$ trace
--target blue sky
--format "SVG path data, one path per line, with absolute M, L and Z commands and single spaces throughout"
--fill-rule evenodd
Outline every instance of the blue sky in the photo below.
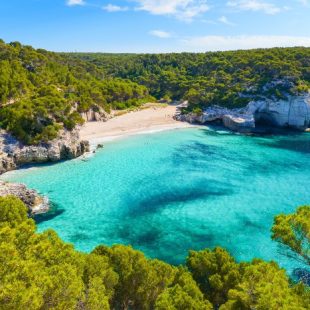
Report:
M 0 0 L 0 37 L 7 42 L 15 41 L 55 51 L 124 52 L 167 52 L 225 50 L 280 46 L 310 46 L 310 0 L 154 0 Z

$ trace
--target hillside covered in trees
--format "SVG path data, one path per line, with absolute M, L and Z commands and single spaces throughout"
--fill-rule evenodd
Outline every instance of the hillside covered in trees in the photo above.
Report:
M 72 129 L 77 125 L 84 123 L 80 113 L 91 109 L 95 111 L 102 109 L 108 112 L 112 109 L 122 109 L 138 105 L 148 100 L 148 90 L 134 82 L 124 79 L 106 77 L 104 71 L 95 65 L 82 61 L 69 59 L 60 55 L 40 49 L 36 50 L 29 46 L 23 46 L 18 42 L 13 42 L 9 44 L 0 41 L 0 126 L 12 133 L 26 144 L 36 144 L 55 138 L 61 128 Z
M 111 309 L 204 310 L 211 309 L 230 310 L 253 309 L 270 310 L 289 309 L 304 310 L 309 309 L 310 299 L 309 288 L 301 283 L 295 284 L 289 280 L 284 270 L 279 268 L 275 262 L 267 262 L 257 259 L 247 263 L 237 263 L 225 249 L 217 248 L 213 250 L 191 251 L 184 266 L 173 266 L 155 259 L 148 259 L 140 252 L 126 246 L 118 245 L 112 247 L 98 246 L 89 255 L 75 250 L 72 245 L 64 243 L 53 230 L 37 233 L 34 221 L 28 218 L 26 206 L 14 196 L 0 197 L 0 309 L 81 309 L 94 310 Z M 276 217 L 274 229 L 274 238 L 291 247 L 297 254 L 304 255 L 300 250 L 301 234 L 309 244 L 309 207 L 303 207 L 294 215 Z M 286 232 L 290 232 L 292 243 L 288 241 Z M 295 249 L 295 244 L 300 245 Z
M 310 48 L 295 47 L 297 48 L 279 48 L 224 52 L 165 54 L 147 54 L 143 55 L 127 54 L 69 54 L 70 58 L 84 60 L 91 63 L 104 70 L 108 76 L 129 79 L 145 86 L 154 97 L 171 99 L 175 100 L 188 99 L 193 108 L 196 105 L 202 106 L 219 105 L 227 107 L 239 107 L 243 106 L 253 99 L 270 98 L 285 98 L 285 94 L 297 94 L 310 90 Z
M 308 91 L 310 87 L 310 48 L 280 48 L 245 51 L 205 53 L 193 54 L 189 53 L 171 54 L 147 54 L 143 55 L 125 54 L 56 53 L 21 45 L 18 41 L 6 44 L 0 39 L 0 127 L 7 130 L 26 144 L 37 144 L 48 141 L 56 137 L 62 128 L 70 130 L 84 122 L 80 114 L 89 110 L 109 112 L 113 109 L 126 109 L 139 106 L 144 102 L 163 98 L 174 100 L 188 99 L 191 109 L 214 105 L 230 107 L 243 107 L 251 100 L 266 98 L 284 98 L 290 94 L 298 94 Z

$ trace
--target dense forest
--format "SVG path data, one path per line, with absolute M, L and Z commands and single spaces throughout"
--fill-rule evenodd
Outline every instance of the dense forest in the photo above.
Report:
M 37 233 L 34 221 L 27 216 L 27 209 L 23 203 L 13 196 L 0 197 L 0 309 L 32 309 L 85 309 L 90 310 L 121 309 L 194 310 L 206 310 L 210 309 L 231 310 L 253 309 L 268 310 L 304 310 L 309 309 L 310 300 L 309 287 L 302 283 L 293 283 L 287 276 L 284 270 L 279 268 L 275 262 L 266 262 L 257 258 L 247 263 L 237 263 L 229 253 L 222 248 L 208 249 L 200 251 L 190 251 L 185 266 L 172 266 L 159 260 L 146 258 L 142 253 L 127 246 L 118 245 L 110 247 L 99 245 L 89 254 L 76 251 L 73 246 L 62 241 L 53 230 Z M 277 216 L 273 229 L 273 238 L 309 263 L 310 225 L 310 207 L 300 207 L 295 214 Z
M 36 144 L 50 140 L 56 137 L 60 129 L 65 128 L 71 130 L 77 125 L 84 123 L 80 113 L 91 109 L 95 111 L 102 109 L 108 112 L 112 109 L 124 109 L 133 106 L 138 106 L 143 102 L 150 100 L 147 88 L 127 79 L 114 78 L 106 76 L 103 70 L 93 64 L 78 60 L 73 60 L 57 54 L 40 49 L 36 50 L 29 46 L 22 46 L 18 41 L 7 44 L 0 40 L 0 127 L 6 129 L 27 144 Z
M 164 54 L 149 54 L 144 55 L 126 54 L 66 54 L 71 58 L 84 60 L 104 70 L 108 76 L 129 79 L 147 87 L 151 95 L 157 98 L 163 98 L 175 100 L 188 99 L 192 107 L 197 106 L 220 105 L 230 107 L 242 107 L 252 99 L 269 98 L 283 98 L 287 95 L 301 93 L 310 89 L 310 48 L 301 48 L 284 48 L 262 49 L 242 51 L 198 53 Z
M 56 137 L 62 128 L 70 130 L 83 123 L 81 113 L 91 110 L 96 112 L 102 110 L 108 113 L 113 109 L 126 109 L 140 106 L 144 102 L 159 99 L 176 100 L 185 99 L 189 100 L 191 110 L 214 104 L 230 107 L 242 107 L 251 100 L 269 97 L 284 98 L 289 94 L 296 94 L 310 90 L 310 48 L 280 48 L 245 51 L 205 53 L 193 54 L 189 53 L 171 54 L 146 54 L 142 55 L 126 54 L 55 53 L 22 45 L 18 42 L 6 43 L 0 39 L 0 127 L 9 131 L 26 144 L 37 144 L 48 141 Z

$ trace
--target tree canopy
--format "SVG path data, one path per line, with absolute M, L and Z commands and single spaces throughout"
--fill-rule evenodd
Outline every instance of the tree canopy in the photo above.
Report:
M 283 99 L 290 94 L 297 94 L 310 90 L 310 48 L 296 47 L 298 48 L 281 48 L 246 50 L 222 52 L 194 53 L 149 54 L 117 54 L 85 53 L 65 54 L 74 59 L 81 59 L 93 64 L 102 69 L 110 76 L 129 79 L 147 87 L 151 95 L 157 98 L 170 98 L 174 100 L 188 99 L 192 109 L 198 106 L 202 107 L 216 104 L 228 107 L 242 107 L 251 100 L 257 100 L 263 98 Z
M 287 214 L 289 215 L 282 214 L 275 217 L 274 224 L 272 228 L 273 233 L 272 238 L 287 247 L 307 262 L 308 265 L 310 265 L 310 206 L 303 206 L 298 208 L 297 212 L 293 214 Z
M 8 130 L 26 144 L 36 144 L 56 138 L 60 129 L 64 128 L 71 130 L 84 121 L 80 113 L 91 110 L 96 111 L 102 109 L 109 113 L 111 109 L 124 109 L 137 106 L 149 99 L 148 90 L 143 86 L 129 80 L 106 76 L 104 71 L 93 64 L 80 60 L 73 60 L 58 54 L 39 49 L 37 50 L 29 46 L 24 46 L 17 42 L 6 44 L 0 40 L 0 127 Z
M 76 251 L 73 246 L 62 241 L 54 231 L 50 230 L 37 234 L 34 221 L 28 218 L 26 208 L 20 200 L 12 196 L 0 197 L 0 308 L 13 310 L 32 309 L 75 309 L 88 310 L 117 309 L 196 310 L 258 309 L 267 310 L 290 309 L 307 310 L 310 302 L 309 289 L 301 283 L 296 285 L 291 282 L 283 269 L 279 268 L 277 264 L 256 259 L 247 263 L 238 263 L 222 248 L 190 252 L 185 266 L 172 266 L 159 260 L 146 258 L 143 253 L 135 250 L 128 246 L 118 245 L 108 247 L 101 245 L 88 254 Z
M 82 112 L 103 110 L 108 113 L 113 109 L 125 109 L 138 107 L 145 102 L 158 99 L 177 100 L 186 99 L 190 102 L 189 110 L 200 109 L 214 104 L 229 107 L 242 107 L 250 101 L 264 98 L 285 99 L 288 95 L 304 93 L 310 89 L 310 48 L 279 48 L 244 51 L 202 53 L 140 54 L 62 53 L 54 53 L 13 42 L 6 44 L 0 39 L 0 127 L 5 128 L 26 144 L 38 144 L 54 139 L 62 128 L 71 130 L 85 121 L 81 116 Z

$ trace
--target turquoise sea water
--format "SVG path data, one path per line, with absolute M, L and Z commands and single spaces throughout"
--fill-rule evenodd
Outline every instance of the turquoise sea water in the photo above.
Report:
M 310 134 L 296 134 L 274 137 L 250 137 L 212 130 L 195 128 L 170 131 L 153 134 L 135 136 L 108 143 L 92 157 L 85 161 L 80 159 L 22 170 L 7 174 L 3 178 L 16 182 L 22 182 L 48 196 L 57 207 L 58 216 L 48 216 L 37 225 L 40 232 L 48 228 L 54 228 L 64 240 L 74 243 L 78 250 L 90 251 L 100 243 L 111 245 L 116 243 L 129 244 L 145 252 L 147 256 L 160 258 L 171 263 L 183 262 L 189 250 L 218 246 L 226 247 L 238 260 L 250 260 L 255 257 L 276 261 L 290 272 L 295 268 L 304 266 L 295 260 L 287 257 L 286 252 L 270 239 L 270 230 L 275 214 L 292 212 L 297 206 L 310 203 Z

